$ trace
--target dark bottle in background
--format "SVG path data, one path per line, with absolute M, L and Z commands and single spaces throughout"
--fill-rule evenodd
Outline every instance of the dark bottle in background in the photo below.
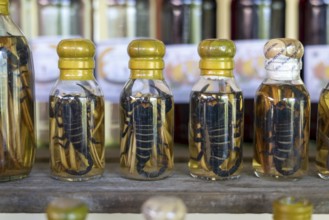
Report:
M 299 39 L 304 44 L 305 48 L 303 75 L 306 86 L 310 93 L 312 103 L 311 108 L 311 129 L 310 134 L 312 139 L 315 139 L 316 135 L 317 116 L 318 108 L 317 102 L 318 103 L 321 91 L 326 85 L 328 81 L 329 71 L 329 62 L 327 61 L 329 46 L 328 47 L 329 41 L 329 2 L 325 0 L 299 0 Z
M 217 5 L 216 0 L 161 0 L 157 8 L 159 13 L 157 25 L 157 38 L 161 39 L 167 46 L 167 50 L 165 59 L 166 65 L 165 74 L 167 77 L 169 85 L 172 87 L 175 99 L 175 142 L 180 143 L 187 144 L 188 140 L 188 130 L 189 94 L 193 84 L 198 80 L 199 76 L 198 65 L 199 57 L 197 51 L 197 45 L 201 40 L 209 38 L 216 38 L 217 25 L 216 21 Z
M 231 39 L 234 40 L 237 46 L 237 53 L 235 57 L 236 72 L 235 75 L 239 84 L 241 85 L 245 98 L 245 116 L 244 139 L 247 141 L 251 141 L 253 137 L 253 110 L 254 112 L 253 99 L 257 88 L 265 76 L 265 72 L 262 70 L 264 65 L 263 52 L 263 47 L 267 39 L 285 37 L 285 22 L 286 4 L 285 0 L 232 0 L 231 5 Z

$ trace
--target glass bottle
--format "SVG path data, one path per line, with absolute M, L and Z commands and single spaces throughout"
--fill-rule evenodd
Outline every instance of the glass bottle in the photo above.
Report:
M 312 218 L 313 206 L 308 200 L 304 199 L 300 199 L 292 197 L 283 197 L 274 201 L 272 206 L 273 208 L 273 220 L 311 220 Z
M 257 87 L 265 76 L 265 72 L 263 68 L 264 57 L 262 52 L 265 42 L 272 38 L 280 38 L 285 37 L 286 9 L 286 0 L 231 0 L 231 38 L 239 49 L 235 56 L 235 61 L 236 67 L 234 73 L 237 81 L 241 86 L 242 91 L 244 91 L 245 103 L 245 116 L 244 139 L 247 141 L 252 141 L 253 135 L 253 99 Z
M 264 48 L 264 53 L 266 58 L 265 67 L 267 73 L 267 77 L 259 87 L 256 93 L 254 107 L 254 152 L 253 165 L 254 171 L 257 177 L 271 177 L 279 179 L 297 179 L 302 177 L 306 173 L 308 166 L 308 150 L 310 123 L 310 97 L 300 77 L 301 61 L 304 52 L 302 44 L 298 40 L 284 38 L 274 39 L 267 42 Z
M 24 178 L 30 173 L 34 160 L 36 144 L 34 129 L 34 86 L 33 82 L 34 78 L 34 73 L 31 53 L 26 39 L 14 22 L 12 20 L 9 13 L 9 0 L 0 0 L 0 42 L 1 46 L 0 51 L 1 59 L 0 76 L 1 80 L 0 93 L 0 119 L 1 123 L 0 132 L 0 138 L 1 142 L 0 151 L 0 181 L 6 181 Z
M 128 46 L 128 53 L 130 57 L 129 66 L 131 70 L 130 78 L 124 87 L 120 97 L 120 125 L 121 137 L 120 141 L 121 151 L 120 157 L 121 173 L 123 177 L 141 180 L 155 180 L 165 178 L 172 174 L 173 166 L 173 146 L 174 106 L 173 97 L 171 91 L 163 77 L 163 70 L 164 66 L 163 57 L 165 53 L 165 46 L 161 41 L 150 39 L 133 40 Z
M 51 167 L 51 176 L 56 179 L 71 181 L 80 181 L 100 177 L 103 173 L 105 164 L 104 151 L 104 98 L 102 92 L 93 75 L 95 63 L 93 58 L 95 54 L 95 48 L 93 44 L 90 40 L 80 39 L 63 40 L 58 44 L 57 51 L 59 58 L 59 62 L 60 76 L 50 94 L 49 103 L 49 131 Z
M 321 91 L 319 88 L 324 88 L 329 80 L 327 70 L 329 67 L 328 55 L 329 43 L 329 2 L 325 0 L 299 0 L 299 38 L 305 47 L 304 63 L 303 72 L 303 77 L 306 87 L 309 91 L 312 103 L 311 106 L 312 110 L 311 115 L 311 130 L 310 134 L 312 139 L 315 139 L 317 135 L 316 125 L 319 99 Z
M 324 88 L 323 88 L 319 99 L 317 117 L 317 123 L 316 144 L 317 148 L 316 155 L 316 165 L 319 177 L 323 179 L 329 179 L 329 128 L 328 124 L 329 118 L 329 84 Z
M 189 164 L 190 174 L 194 177 L 210 180 L 239 178 L 242 162 L 243 126 L 243 114 L 244 110 L 243 103 L 243 95 L 241 90 L 235 80 L 233 73 L 234 63 L 233 59 L 236 49 L 232 40 L 212 39 L 208 39 L 202 41 L 199 45 L 198 50 L 201 60 L 199 64 L 201 71 L 201 76 L 199 80 L 193 87 L 190 96 L 189 144 L 189 149 L 190 157 Z
M 85 220 L 88 214 L 88 207 L 86 204 L 79 200 L 70 198 L 57 198 L 50 202 L 47 207 L 46 211 L 47 219 L 50 220 L 68 220 L 66 219 L 75 220 Z

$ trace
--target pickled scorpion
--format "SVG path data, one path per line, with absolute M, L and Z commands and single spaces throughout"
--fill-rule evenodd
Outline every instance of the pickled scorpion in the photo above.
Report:
M 82 104 L 78 96 L 67 95 L 63 95 L 59 101 L 57 101 L 53 109 L 50 108 L 50 117 L 55 118 L 58 127 L 63 129 L 63 136 L 53 136 L 53 139 L 64 141 L 66 142 L 63 144 L 58 141 L 57 144 L 67 150 L 71 144 L 77 152 L 83 155 L 88 161 L 88 165 L 85 170 L 77 171 L 69 169 L 66 169 L 66 172 L 71 175 L 83 175 L 89 172 L 92 168 L 94 164 L 90 151 L 88 144 L 90 140 L 93 144 L 101 144 L 97 141 L 91 136 L 91 114 L 91 109 L 89 104 L 87 104 L 87 121 L 88 121 L 86 134 L 84 134 L 82 124 Z M 87 103 L 91 103 L 95 96 L 86 88 L 80 84 L 76 84 L 79 86 L 86 92 L 87 96 Z M 85 142 L 85 135 L 87 135 L 87 142 Z
M 152 147 L 156 145 L 157 154 L 164 156 L 163 155 L 163 151 L 159 150 L 164 147 L 168 147 L 168 143 L 164 141 L 162 136 L 159 132 L 159 128 L 163 126 L 161 116 L 161 111 L 163 108 L 157 99 L 156 103 L 151 101 L 150 95 L 142 95 L 133 97 L 126 94 L 124 94 L 121 103 L 124 110 L 126 127 L 121 134 L 121 138 L 125 138 L 121 155 L 126 155 L 130 148 L 136 147 L 136 161 L 137 159 L 136 168 L 138 174 L 148 178 L 154 178 L 158 177 L 164 173 L 168 166 L 168 160 L 171 158 L 162 158 L 162 166 L 157 171 L 149 172 L 145 171 L 146 163 L 151 160 L 152 154 Z M 155 87 L 152 87 L 157 90 L 162 100 L 165 99 L 165 115 L 172 109 L 172 96 L 165 93 Z M 154 113 L 157 114 L 156 117 L 156 132 L 154 126 Z M 157 105 L 157 112 L 158 113 L 153 112 L 153 105 Z
M 236 121 L 236 125 L 232 125 L 232 107 L 231 103 L 221 99 L 221 95 L 219 94 L 206 95 L 204 91 L 208 88 L 209 84 L 201 90 L 201 96 L 197 97 L 192 97 L 192 99 L 197 99 L 196 114 L 192 115 L 196 120 L 196 125 L 194 128 L 194 143 L 201 143 L 201 150 L 196 158 L 190 158 L 197 161 L 201 161 L 204 156 L 207 161 L 209 159 L 209 165 L 211 170 L 217 175 L 221 177 L 226 177 L 231 175 L 237 171 L 242 161 L 242 155 L 241 146 L 234 146 L 234 138 L 237 138 L 241 136 L 240 132 L 243 118 L 243 106 L 240 106 L 240 103 L 237 103 Z M 222 169 L 221 166 L 232 154 L 232 150 L 236 153 L 237 157 L 233 166 L 228 169 Z M 210 146 L 210 152 L 207 152 L 207 138 Z M 210 154 L 208 159 L 207 158 L 207 154 Z
M 283 100 L 275 104 L 273 109 L 268 110 L 266 118 L 268 119 L 272 118 L 274 120 L 267 120 L 267 126 L 269 131 L 273 131 L 271 136 L 266 140 L 274 145 L 271 151 L 264 152 L 265 155 L 272 155 L 274 165 L 277 171 L 284 176 L 293 175 L 301 166 L 301 154 L 302 150 L 297 146 L 296 148 L 295 143 L 299 143 L 303 136 L 303 132 L 298 131 L 306 125 L 300 125 L 300 117 L 302 117 L 300 110 L 299 112 L 301 102 L 297 99 L 292 105 L 287 101 Z M 303 97 L 299 95 L 302 92 L 295 88 L 292 89 L 292 90 L 296 97 Z M 306 101 L 304 104 L 306 105 Z

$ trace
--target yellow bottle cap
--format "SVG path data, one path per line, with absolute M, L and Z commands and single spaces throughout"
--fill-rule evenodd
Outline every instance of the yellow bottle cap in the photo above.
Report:
M 95 66 L 94 58 L 95 52 L 95 47 L 93 43 L 89 40 L 85 39 L 65 39 L 60 42 L 57 47 L 57 51 L 59 58 L 58 66 L 61 70 L 61 74 L 60 78 L 63 80 L 75 79 L 76 80 L 88 80 L 93 78 L 92 73 Z
M 7 15 L 9 15 L 9 0 L 0 0 L 0 14 Z
M 312 205 L 308 200 L 302 199 L 297 199 L 293 197 L 284 197 L 274 201 L 273 206 L 273 219 L 276 220 L 310 220 L 312 215 L 313 210 L 313 206 Z
M 267 59 L 275 59 L 281 57 L 281 55 L 290 58 L 301 59 L 304 53 L 304 48 L 301 42 L 295 39 L 285 38 L 279 38 L 275 39 L 272 39 L 267 42 L 264 47 L 264 54 Z
M 198 48 L 198 52 L 201 58 L 200 63 L 199 61 L 199 66 L 201 70 L 208 70 L 211 75 L 216 72 L 220 74 L 215 74 L 216 75 L 232 76 L 232 71 L 234 67 L 234 61 L 233 59 L 236 52 L 236 48 L 234 42 L 230 40 L 224 39 L 208 39 L 200 42 Z M 223 72 L 215 70 L 224 70 Z M 206 74 L 207 72 L 202 71 Z M 231 71 L 224 71 L 229 70 Z
M 164 67 L 164 63 L 163 59 L 165 52 L 165 45 L 161 41 L 154 39 L 136 39 L 138 40 L 133 40 L 128 46 L 128 53 L 130 57 L 129 66 L 130 70 L 162 70 Z

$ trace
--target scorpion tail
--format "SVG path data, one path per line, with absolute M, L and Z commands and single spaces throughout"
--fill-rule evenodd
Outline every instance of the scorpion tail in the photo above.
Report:
M 153 179 L 151 178 L 156 178 L 163 174 L 167 168 L 167 167 L 166 163 L 165 165 L 161 167 L 158 171 L 148 172 L 147 172 L 142 168 L 144 167 L 138 166 L 137 167 L 137 172 L 141 175 L 147 178 Z
M 85 155 L 87 160 L 88 160 L 88 166 L 85 170 L 79 171 L 71 170 L 67 169 L 66 172 L 71 175 L 79 176 L 84 175 L 91 171 L 92 168 L 94 163 L 93 164 L 93 160 L 90 153 L 87 153 L 87 155 Z
M 216 164 L 218 165 L 212 167 L 214 168 L 211 170 L 217 175 L 221 177 L 226 177 L 230 176 L 236 172 L 239 168 L 242 161 L 242 157 L 240 155 L 240 148 L 238 147 L 234 147 L 234 151 L 238 154 L 238 156 L 235 162 L 234 166 L 233 166 L 229 169 L 228 170 L 224 170 L 219 167 L 224 161 L 225 160 L 218 160 L 216 161 L 222 161 Z M 210 163 L 213 164 L 215 163 Z

